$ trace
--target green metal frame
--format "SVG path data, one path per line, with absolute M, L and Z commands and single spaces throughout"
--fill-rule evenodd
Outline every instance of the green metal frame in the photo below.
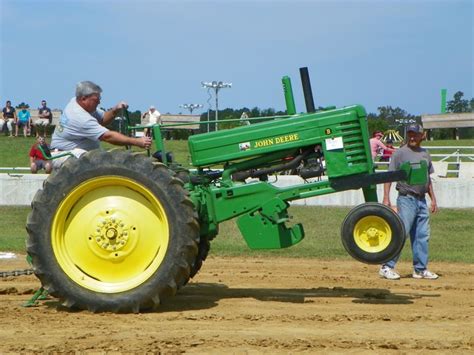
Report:
M 32 307 L 37 305 L 39 300 L 46 300 L 49 294 L 47 290 L 46 290 L 42 287 L 40 287 L 34 294 L 30 299 L 23 304 L 23 307 Z M 27 255 L 26 259 L 29 265 L 32 265 L 32 260 L 31 256 Z
M 65 152 L 53 155 L 47 155 L 42 146 L 38 144 L 38 148 L 41 152 L 46 160 L 52 160 L 63 157 L 68 156 L 73 156 L 73 154 L 69 152 Z

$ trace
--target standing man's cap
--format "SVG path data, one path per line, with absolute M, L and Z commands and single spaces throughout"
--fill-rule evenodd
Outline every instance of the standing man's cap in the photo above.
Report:
M 423 127 L 421 125 L 417 124 L 412 124 L 407 127 L 407 132 L 411 132 L 410 131 L 417 133 L 423 133 Z
M 153 105 L 149 107 L 150 110 L 155 109 L 155 107 Z

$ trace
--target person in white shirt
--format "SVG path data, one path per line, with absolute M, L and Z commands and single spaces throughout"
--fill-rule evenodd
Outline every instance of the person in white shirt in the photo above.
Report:
M 151 127 L 156 124 L 162 124 L 161 118 L 161 114 L 154 106 L 150 106 L 149 110 L 142 115 L 142 120 L 141 124 L 144 126 Z M 149 134 L 149 128 L 145 128 L 144 132 L 147 137 Z
M 105 112 L 97 108 L 100 102 L 102 89 L 94 83 L 89 81 L 82 81 L 77 84 L 76 89 L 76 96 L 70 100 L 63 112 L 53 134 L 51 145 L 52 150 L 61 151 L 70 151 L 74 156 L 78 157 L 87 151 L 100 148 L 100 141 L 104 141 L 116 145 L 131 145 L 147 149 L 151 146 L 152 141 L 150 137 L 141 137 L 139 138 L 129 137 L 117 132 L 109 130 L 105 126 L 112 121 L 122 108 L 128 108 L 127 103 L 121 101 L 111 109 Z M 65 161 L 62 157 L 54 160 L 54 167 L 57 168 Z
M 150 106 L 148 113 L 149 115 L 149 123 L 152 125 L 157 124 L 161 124 L 161 115 L 159 111 L 153 106 Z

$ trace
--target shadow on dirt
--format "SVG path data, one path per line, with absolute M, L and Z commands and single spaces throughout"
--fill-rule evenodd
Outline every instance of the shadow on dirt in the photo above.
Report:
M 195 283 L 188 285 L 178 292 L 176 296 L 170 299 L 160 307 L 159 312 L 174 311 L 180 311 L 204 309 L 215 307 L 218 301 L 223 299 L 242 298 L 252 298 L 262 301 L 301 303 L 308 303 L 313 302 L 312 298 L 353 298 L 352 303 L 373 304 L 412 304 L 415 299 L 430 297 L 440 297 L 439 293 L 430 295 L 414 293 L 393 293 L 389 290 L 385 289 L 369 288 L 365 289 L 357 288 L 345 288 L 341 287 L 327 288 L 323 287 L 315 288 L 293 288 L 289 289 L 277 288 L 230 288 L 223 284 L 209 283 Z
M 398 293 L 393 293 L 389 290 L 385 289 L 369 288 L 349 288 L 337 287 L 329 288 L 325 287 L 311 288 L 291 288 L 287 289 L 281 288 L 229 288 L 225 284 L 211 283 L 191 283 L 179 291 L 177 295 L 166 300 L 159 308 L 156 312 L 162 313 L 179 311 L 200 310 L 216 307 L 219 301 L 224 299 L 251 298 L 264 302 L 266 301 L 292 303 L 312 303 L 314 298 L 353 298 L 352 303 L 381 305 L 394 304 L 402 305 L 407 304 L 413 304 L 415 299 L 440 297 L 440 294 Z M 71 309 L 61 306 L 57 300 L 48 297 L 47 301 L 43 303 L 49 308 L 53 308 L 71 313 L 82 312 L 81 310 Z M 141 313 L 148 313 L 146 310 Z

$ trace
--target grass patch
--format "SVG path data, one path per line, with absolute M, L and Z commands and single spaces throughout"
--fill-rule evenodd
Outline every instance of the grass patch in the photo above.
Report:
M 297 258 L 304 257 L 324 259 L 330 259 L 351 260 L 340 242 L 340 225 L 350 208 L 340 207 L 302 206 L 294 206 L 288 210 L 293 217 L 292 222 L 297 223 L 303 223 L 306 236 L 302 242 L 290 248 L 278 250 L 250 250 L 247 246 L 236 225 L 234 220 L 222 223 L 220 227 L 220 233 L 211 244 L 211 254 L 221 256 L 259 256 L 275 258 L 282 257 L 292 257 Z M 430 261 L 436 261 L 474 263 L 474 240 L 472 236 L 474 209 L 442 209 L 439 213 L 432 215 L 432 234 L 430 244 Z M 25 239 L 26 235 L 25 226 L 27 216 L 30 211 L 30 207 L 0 207 L 0 211 L 3 220 L 8 222 L 0 231 L 0 251 L 25 252 Z M 409 240 L 407 242 L 401 256 L 401 260 L 412 260 L 411 251 Z
M 30 207 L 16 206 L 0 206 L 0 213 L 3 222 L 0 231 L 0 251 L 26 252 L 25 245 L 25 237 L 28 235 L 25 228 L 27 216 L 30 210 Z
M 16 137 L 11 137 L 0 134 L 0 166 L 5 167 L 29 167 L 29 151 L 31 147 L 36 141 L 35 137 L 26 137 L 22 136 Z

